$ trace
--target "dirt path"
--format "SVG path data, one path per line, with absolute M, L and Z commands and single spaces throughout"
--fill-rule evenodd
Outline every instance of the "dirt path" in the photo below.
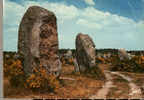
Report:
M 105 74 L 107 81 L 102 88 L 102 89 L 99 90 L 97 94 L 90 96 L 90 99 L 95 99 L 106 98 L 107 95 L 110 90 L 111 87 L 113 87 L 113 84 L 111 74 L 110 76 L 109 72 L 105 71 Z
M 93 98 L 97 99 L 102 98 L 108 98 L 106 97 L 109 92 L 110 92 L 110 88 L 114 87 L 113 82 L 112 83 L 113 78 L 112 78 L 111 74 L 117 75 L 121 77 L 129 82 L 128 85 L 130 88 L 128 96 L 130 98 L 141 98 L 142 96 L 141 90 L 137 85 L 133 83 L 131 78 L 122 74 L 118 72 L 115 72 L 105 71 L 106 78 L 107 80 L 103 87 L 102 86 L 102 90 L 101 88 L 95 95 L 90 96 L 90 99 L 95 99 Z
M 118 72 L 111 72 L 111 74 L 113 74 L 117 75 L 121 77 L 129 82 L 130 92 L 129 90 L 130 94 L 129 92 L 129 98 L 141 98 L 142 97 L 141 93 L 142 95 L 141 90 L 137 85 L 133 83 L 131 78 L 122 74 L 121 74 Z

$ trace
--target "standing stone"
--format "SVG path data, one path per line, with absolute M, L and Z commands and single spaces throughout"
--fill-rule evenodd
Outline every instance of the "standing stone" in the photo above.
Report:
M 111 53 L 108 53 L 107 56 L 109 59 L 111 57 Z
M 120 59 L 121 60 L 128 59 L 128 54 L 125 49 L 119 49 L 118 51 L 118 55 Z
M 70 50 L 68 50 L 65 55 L 66 58 L 72 58 L 72 51 Z
M 96 64 L 96 56 L 95 45 L 91 38 L 86 34 L 87 35 L 80 33 L 79 33 L 76 38 L 76 57 L 80 72 L 85 72 L 92 69 L 92 73 L 93 71 L 98 77 L 99 78 L 104 79 L 105 75 L 104 77 L 104 74 Z
M 30 75 L 32 72 L 34 67 L 39 67 L 41 64 L 47 70 L 48 74 L 51 73 L 55 73 L 53 74 L 59 75 L 61 68 L 61 63 L 58 56 L 58 37 L 57 28 L 56 17 L 54 13 L 47 10 L 38 6 L 30 6 L 24 15 L 21 21 L 19 29 L 18 44 L 18 50 L 19 54 L 23 55 L 24 59 L 24 73 L 25 71 L 26 75 Z
M 76 59 L 74 57 L 74 62 L 73 60 L 74 66 L 74 70 L 75 72 L 79 72 L 79 67 Z
M 96 53 L 95 50 L 95 46 L 91 38 L 87 35 L 81 34 L 83 33 L 79 33 L 76 38 L 76 57 L 78 64 L 80 68 L 80 71 L 84 71 L 88 68 L 95 67 L 96 63 L 95 62 L 95 57 Z

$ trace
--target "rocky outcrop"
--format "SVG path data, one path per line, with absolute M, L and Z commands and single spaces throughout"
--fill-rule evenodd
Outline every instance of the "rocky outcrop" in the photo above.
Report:
M 46 69 L 48 73 L 54 73 L 57 75 L 59 75 L 61 67 L 61 63 L 58 56 L 58 37 L 57 28 L 56 17 L 54 13 L 47 10 L 38 6 L 30 6 L 24 15 L 21 21 L 19 29 L 18 44 L 18 53 L 24 56 L 24 73 L 25 71 L 26 75 L 30 75 L 32 72 L 33 67 L 39 67 L 41 64 Z

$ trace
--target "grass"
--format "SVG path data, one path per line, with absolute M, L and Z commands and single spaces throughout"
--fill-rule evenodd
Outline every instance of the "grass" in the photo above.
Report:
M 107 94 L 107 98 L 128 98 L 129 90 L 128 81 L 123 79 L 122 77 L 116 75 L 112 75 L 113 79 L 113 81 L 112 79 L 114 87 L 111 87 L 109 93 Z
M 119 82 L 130 83 L 128 81 L 119 76 L 116 75 L 112 77 L 114 78 L 113 82 Z
M 81 75 L 78 73 L 73 73 L 74 68 L 73 65 L 64 65 L 62 68 L 62 73 L 61 77 L 65 77 L 74 79 L 75 80 L 71 80 L 65 79 L 61 80 L 62 86 L 57 89 L 56 89 L 55 93 L 51 92 L 45 92 L 43 93 L 39 92 L 35 92 L 28 90 L 24 88 L 14 87 L 16 88 L 11 87 L 11 85 L 9 83 L 9 79 L 5 77 L 4 82 L 4 97 L 7 98 L 87 98 L 93 94 L 94 94 L 103 86 L 104 82 L 105 81 L 100 80 L 96 80 L 93 78 L 82 75 Z
M 9 98 L 22 97 L 26 95 L 28 95 L 28 93 L 32 93 L 32 91 L 28 90 L 24 89 L 26 88 L 20 87 L 12 87 L 9 82 L 9 78 L 8 77 L 4 77 L 4 82 L 3 80 L 4 84 L 4 90 L 3 88 L 4 93 L 4 97 Z M 27 92 L 28 91 L 30 92 Z M 18 96 L 18 94 L 19 94 L 19 95 Z
M 11 87 L 10 82 L 9 84 L 9 79 L 8 77 L 4 77 L 4 97 L 7 98 L 88 98 L 92 95 L 97 93 L 102 87 L 104 85 L 104 81 L 102 80 L 96 80 L 95 78 L 85 74 L 75 73 L 74 72 L 74 66 L 72 65 L 68 65 L 68 64 L 62 66 L 62 72 L 61 77 L 65 77 L 75 79 L 73 80 L 66 79 L 60 80 L 62 85 L 57 89 L 55 93 L 51 92 L 43 92 L 45 93 L 38 92 L 34 92 L 21 87 Z M 125 80 L 119 76 L 114 75 L 111 77 L 115 78 L 113 80 L 114 87 L 111 88 L 109 94 L 108 92 L 107 98 L 128 98 L 129 90 L 128 82 L 129 81 Z M 144 97 L 144 90 L 142 87 L 144 84 L 144 74 L 132 73 L 127 72 L 123 72 L 121 73 L 127 75 L 130 77 L 135 80 L 133 82 L 140 87 Z M 100 68 L 103 70 L 107 69 L 110 67 L 105 64 L 100 64 Z
M 139 86 L 142 92 L 142 95 L 144 99 L 144 74 L 140 73 L 128 73 L 124 72 L 122 73 L 132 78 L 134 83 L 138 86 Z

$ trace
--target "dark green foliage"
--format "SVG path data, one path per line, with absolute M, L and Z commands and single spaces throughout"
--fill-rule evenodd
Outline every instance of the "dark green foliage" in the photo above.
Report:
M 144 66 L 141 64 L 137 63 L 137 60 L 140 59 L 135 57 L 129 60 L 130 59 L 126 59 L 120 60 L 118 56 L 115 56 L 113 59 L 112 66 L 110 70 L 113 71 L 118 71 L 133 72 L 144 72 Z
M 80 73 L 90 77 L 94 78 L 98 80 L 105 80 L 105 76 L 103 71 L 97 66 L 90 68 L 84 72 L 82 72 Z

